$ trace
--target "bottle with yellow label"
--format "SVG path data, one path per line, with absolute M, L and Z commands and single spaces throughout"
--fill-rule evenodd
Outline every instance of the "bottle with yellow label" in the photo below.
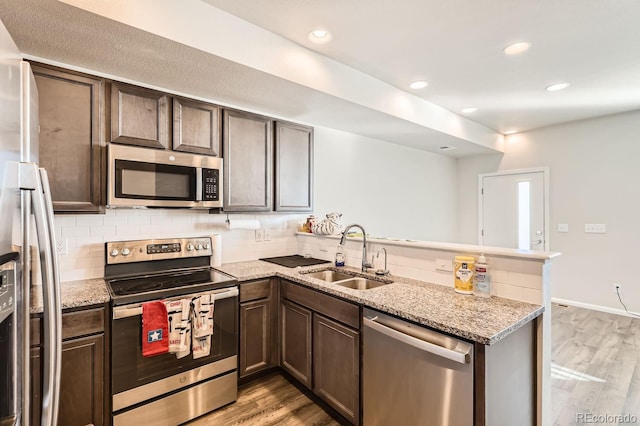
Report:
M 457 293 L 466 294 L 473 294 L 473 281 L 475 258 L 470 256 L 455 256 L 454 265 L 454 289 Z

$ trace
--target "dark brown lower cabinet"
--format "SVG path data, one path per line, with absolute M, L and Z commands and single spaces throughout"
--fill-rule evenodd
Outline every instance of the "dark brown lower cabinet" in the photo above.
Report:
M 282 300 L 281 305 L 282 334 L 281 337 L 281 356 L 282 368 L 311 390 L 312 383 L 312 311 L 287 300 Z
M 103 424 L 104 410 L 104 334 L 90 336 L 73 339 L 63 342 L 62 349 L 62 358 L 60 390 L 59 425 L 67 425 L 71 426 L 92 424 L 97 425 Z
M 350 302 L 305 287 L 282 279 L 281 284 L 281 367 L 295 378 L 310 389 L 321 399 L 354 425 L 360 424 L 360 307 Z
M 107 352 L 105 333 L 108 332 L 106 308 L 101 307 L 62 313 L 62 348 L 58 426 L 84 426 L 90 424 L 97 426 L 110 424 L 108 405 L 108 390 L 105 378 L 109 377 L 108 363 L 104 360 Z M 40 317 L 31 320 L 31 355 L 30 372 L 31 378 L 30 425 L 40 425 L 42 393 L 43 352 Z
M 239 374 L 240 380 L 250 376 L 278 366 L 278 340 L 277 336 L 278 330 L 277 322 L 278 314 L 277 279 L 264 279 L 240 284 L 240 319 Z
M 271 315 L 271 304 L 269 300 L 260 300 L 242 304 L 240 305 L 240 322 L 243 324 L 240 336 L 241 341 L 240 372 L 240 378 L 262 370 L 271 365 L 270 349 L 271 341 L 271 329 L 269 319 Z
M 318 314 L 314 313 L 313 318 L 313 368 L 314 380 L 313 391 L 341 414 L 354 424 L 359 424 L 360 374 L 360 341 L 358 332 L 342 325 L 337 322 Z
M 42 393 L 42 378 L 41 373 L 42 351 L 42 347 L 39 346 L 35 347 L 31 347 L 30 352 L 30 391 L 31 395 L 30 406 L 30 424 L 35 425 L 40 424 Z

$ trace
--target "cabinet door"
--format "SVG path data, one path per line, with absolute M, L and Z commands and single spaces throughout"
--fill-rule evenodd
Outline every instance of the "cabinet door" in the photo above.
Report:
M 276 121 L 275 146 L 275 210 L 286 212 L 308 212 L 313 210 L 313 128 L 300 125 Z
M 168 147 L 170 121 L 169 120 L 169 96 L 163 93 L 119 83 L 112 82 L 110 86 L 111 90 L 111 106 L 110 110 L 111 132 L 111 142 L 155 148 L 164 149 Z
M 59 425 L 67 425 L 71 426 L 92 424 L 97 426 L 103 424 L 104 410 L 104 397 L 103 393 L 104 385 L 104 335 L 100 334 L 64 341 L 62 347 L 62 358 L 60 392 Z
M 221 136 L 220 115 L 220 107 L 210 104 L 176 97 L 173 100 L 173 150 L 216 156 L 220 156 L 220 140 Z
M 271 329 L 271 301 L 267 299 L 244 303 L 240 307 L 240 369 L 239 373 L 241 378 L 256 372 L 263 370 L 272 366 L 271 353 L 272 330 Z
M 272 124 L 269 118 L 242 112 L 230 110 L 224 110 L 223 138 L 224 174 L 223 185 L 224 211 L 237 212 L 270 211 L 272 207 L 272 173 L 273 154 L 272 139 Z
M 282 367 L 306 387 L 311 388 L 312 381 L 311 370 L 312 355 L 311 351 L 312 315 L 311 311 L 287 300 L 282 300 L 282 308 L 281 312 L 282 318 L 281 351 Z
M 39 425 L 41 419 L 42 397 L 42 348 L 39 346 L 35 347 L 31 346 L 30 351 L 30 419 L 29 423 L 32 425 Z
M 101 212 L 105 201 L 105 174 L 102 160 L 103 132 L 103 82 L 98 79 L 82 75 L 34 65 L 33 70 L 39 95 L 39 122 L 40 126 L 39 145 L 39 162 L 48 172 L 52 195 L 54 212 Z
M 313 349 L 314 392 L 341 414 L 355 424 L 359 424 L 360 410 L 359 333 L 321 315 L 314 313 L 313 326 Z

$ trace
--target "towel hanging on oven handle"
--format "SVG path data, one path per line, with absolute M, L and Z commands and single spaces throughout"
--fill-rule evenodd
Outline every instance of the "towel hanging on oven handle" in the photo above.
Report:
M 173 298 L 163 299 L 163 301 L 177 300 L 181 299 L 195 297 L 204 294 L 212 294 L 215 298 L 215 300 L 219 300 L 238 296 L 239 292 L 237 286 L 225 289 L 212 291 L 180 296 Z M 137 303 L 113 308 L 113 319 L 115 320 L 136 316 L 142 314 L 142 306 L 143 302 Z

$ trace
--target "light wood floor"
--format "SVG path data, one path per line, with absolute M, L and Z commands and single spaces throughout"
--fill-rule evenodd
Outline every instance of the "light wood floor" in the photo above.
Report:
M 277 373 L 258 380 L 240 388 L 237 401 L 233 404 L 190 422 L 188 426 L 212 426 L 249 425 L 253 426 L 284 425 L 290 426 L 297 425 L 338 426 L 339 424 L 282 376 Z
M 552 310 L 552 402 L 554 425 L 563 426 L 588 423 L 580 419 L 580 413 L 590 413 L 594 415 L 627 415 L 636 417 L 634 424 L 640 424 L 640 319 L 626 317 L 573 307 L 565 307 L 554 304 Z M 608 422 L 599 421 L 599 424 L 630 424 L 611 417 Z

